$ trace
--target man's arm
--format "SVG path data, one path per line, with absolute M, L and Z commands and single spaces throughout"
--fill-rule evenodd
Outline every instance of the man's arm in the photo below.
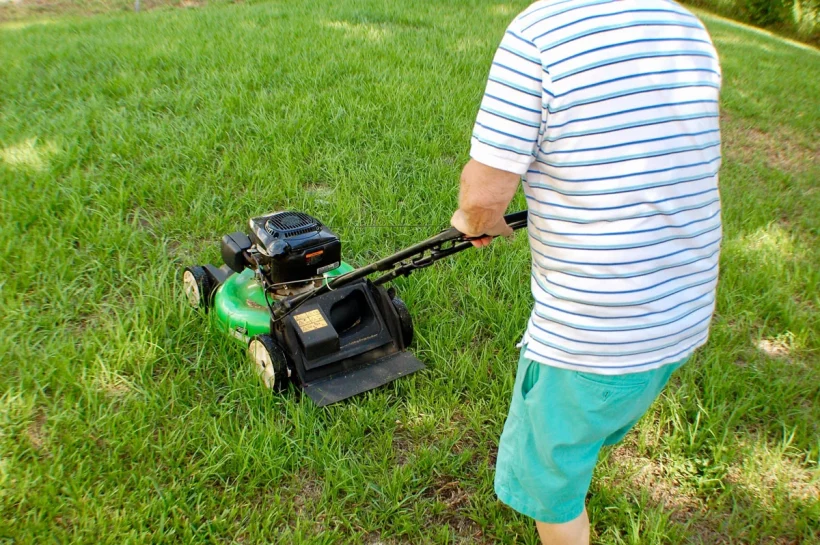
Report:
M 473 241 L 474 246 L 481 247 L 488 245 L 494 236 L 509 236 L 514 232 L 505 222 L 503 216 L 519 185 L 520 175 L 488 166 L 471 159 L 465 166 L 461 174 L 459 201 L 459 207 L 451 219 L 451 225 L 466 235 L 471 236 L 489 235 Z
M 536 155 L 543 112 L 542 89 L 545 73 L 540 60 L 540 51 L 521 29 L 523 23 L 518 17 L 507 29 L 491 65 L 486 88 L 473 130 L 470 153 L 471 161 L 465 166 L 461 176 L 459 206 L 450 223 L 460 231 L 470 236 L 489 235 L 473 242 L 474 246 L 487 246 L 493 236 L 508 235 L 512 232 L 503 221 L 503 214 L 517 189 L 521 176 L 525 175 Z

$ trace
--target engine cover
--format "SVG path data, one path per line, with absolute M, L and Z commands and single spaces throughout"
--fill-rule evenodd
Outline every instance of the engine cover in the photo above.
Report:
M 316 219 L 302 212 L 281 211 L 250 219 L 251 238 L 260 254 L 266 257 L 270 282 L 277 283 L 303 281 L 315 277 L 339 267 L 341 260 L 341 243 L 338 236 Z

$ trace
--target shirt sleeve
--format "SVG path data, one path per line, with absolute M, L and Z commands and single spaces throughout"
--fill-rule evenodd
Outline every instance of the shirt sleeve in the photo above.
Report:
M 472 133 L 470 156 L 476 161 L 489 166 L 522 175 L 527 171 L 535 156 L 542 117 L 542 98 L 543 72 L 539 51 L 533 42 L 518 33 L 515 21 L 507 30 L 495 55 L 490 71 L 486 88 Z

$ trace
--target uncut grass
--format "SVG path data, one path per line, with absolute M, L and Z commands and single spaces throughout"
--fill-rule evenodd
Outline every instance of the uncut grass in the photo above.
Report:
M 281 397 L 264 393 L 239 347 L 186 307 L 179 295 L 179 266 L 218 260 L 217 240 L 259 212 L 281 208 L 304 210 L 322 219 L 342 236 L 346 259 L 359 266 L 445 227 L 456 200 L 458 171 L 467 158 L 468 138 L 492 53 L 508 21 L 524 4 L 345 1 L 321 8 L 302 2 L 258 3 L 53 22 L 49 26 L 0 27 L 0 218 L 0 300 L 5 318 L 0 327 L 0 535 L 21 543 L 60 541 L 113 543 L 237 541 L 299 543 L 537 543 L 529 523 L 494 500 L 491 468 L 512 385 L 517 342 L 529 311 L 527 243 L 522 236 L 443 262 L 397 285 L 415 316 L 416 351 L 430 369 L 345 403 L 320 410 L 291 392 Z M 820 55 L 704 17 L 720 51 L 724 75 L 722 196 L 725 222 L 719 306 L 710 344 L 673 379 L 672 385 L 623 445 L 604 454 L 589 501 L 595 539 L 603 543 L 818 542 L 818 309 L 820 214 L 818 145 Z

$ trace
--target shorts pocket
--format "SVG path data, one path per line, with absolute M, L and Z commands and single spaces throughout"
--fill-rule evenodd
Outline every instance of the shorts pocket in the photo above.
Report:
M 527 359 L 526 362 L 526 370 L 520 386 L 522 398 L 526 400 L 528 396 L 536 386 L 541 376 L 542 366 L 543 364 Z
M 579 382 L 592 386 L 608 389 L 619 390 L 626 389 L 631 390 L 645 388 L 649 383 L 651 378 L 649 373 L 633 373 L 618 375 L 606 375 L 583 372 L 576 372 L 574 376 Z
M 619 428 L 629 420 L 637 401 L 642 398 L 644 393 L 650 386 L 650 373 L 640 373 L 621 375 L 604 375 L 591 373 L 577 372 L 573 375 L 579 397 L 587 403 L 587 414 L 596 414 L 608 422 L 606 436 L 612 431 L 611 426 L 615 429 Z

